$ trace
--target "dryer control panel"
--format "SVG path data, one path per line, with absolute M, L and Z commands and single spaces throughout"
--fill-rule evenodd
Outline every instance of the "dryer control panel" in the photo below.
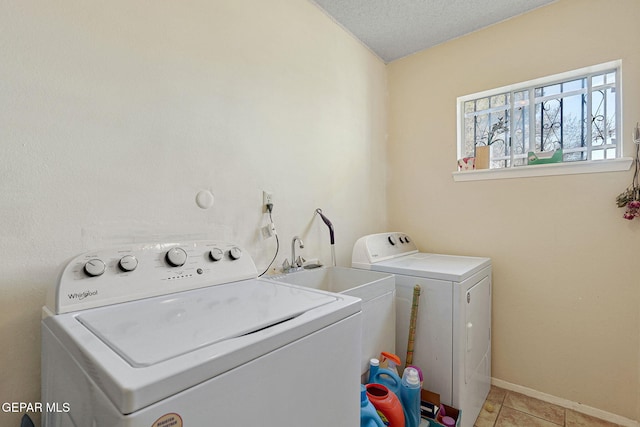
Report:
M 127 247 L 104 249 L 84 253 L 72 258 L 63 268 L 55 288 L 50 290 L 43 315 L 58 314 L 129 301 L 257 277 L 257 271 L 252 258 L 239 247 L 232 243 L 219 241 L 187 241 L 178 243 L 133 244 Z
M 407 234 L 399 232 L 390 232 L 365 236 L 357 240 L 354 246 L 352 257 L 352 266 L 356 268 L 369 269 L 371 264 L 385 260 L 399 257 L 418 252 L 418 250 L 413 240 Z

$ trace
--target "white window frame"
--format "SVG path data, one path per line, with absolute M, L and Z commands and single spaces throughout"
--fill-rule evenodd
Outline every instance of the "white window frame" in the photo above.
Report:
M 515 92 L 530 88 L 544 86 L 587 76 L 591 74 L 605 72 L 613 69 L 617 69 L 616 86 L 616 148 L 617 152 L 616 158 L 599 160 L 585 160 L 538 165 L 514 166 L 506 168 L 461 171 L 453 172 L 454 181 L 468 181 L 558 175 L 605 172 L 629 170 L 633 160 L 632 158 L 622 157 L 623 150 L 622 111 L 622 60 L 618 60 L 553 75 L 460 97 L 457 98 L 457 159 L 463 158 L 465 116 L 464 105 L 467 101 L 488 97 L 509 92 Z M 587 150 L 592 151 L 590 142 Z

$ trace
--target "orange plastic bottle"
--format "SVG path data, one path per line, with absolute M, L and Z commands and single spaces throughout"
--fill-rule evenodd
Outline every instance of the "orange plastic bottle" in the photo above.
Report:
M 376 409 L 382 420 L 389 427 L 405 427 L 405 419 L 402 405 L 398 398 L 394 393 L 390 392 L 388 388 L 380 384 L 373 383 L 366 385 L 367 395 L 370 401 Z

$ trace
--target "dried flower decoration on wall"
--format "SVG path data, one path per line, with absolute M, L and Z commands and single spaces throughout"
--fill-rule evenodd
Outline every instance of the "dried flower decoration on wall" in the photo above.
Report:
M 616 198 L 617 207 L 626 207 L 626 211 L 622 217 L 630 221 L 636 217 L 640 217 L 640 186 L 639 182 L 640 164 L 640 124 L 637 123 L 633 133 L 633 142 L 634 140 L 636 150 L 634 164 L 634 174 L 632 184 L 622 193 Z

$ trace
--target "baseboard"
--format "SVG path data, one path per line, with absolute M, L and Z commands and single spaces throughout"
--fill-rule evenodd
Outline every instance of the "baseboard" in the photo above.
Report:
M 561 398 L 519 385 L 510 383 L 496 378 L 492 378 L 492 385 L 528 396 L 534 398 L 588 415 L 627 427 L 640 427 L 640 423 L 630 419 L 576 402 Z

